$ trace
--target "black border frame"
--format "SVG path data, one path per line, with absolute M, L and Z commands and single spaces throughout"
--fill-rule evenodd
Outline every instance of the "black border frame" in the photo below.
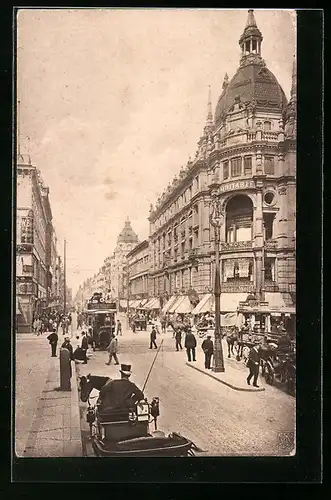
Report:
M 298 366 L 297 395 L 297 454 L 293 457 L 280 458 L 266 457 L 222 457 L 151 459 L 103 459 L 96 462 L 89 458 L 65 459 L 22 459 L 12 456 L 12 464 L 8 474 L 0 467 L 1 478 L 17 483 L 79 482 L 110 482 L 125 485 L 136 483 L 201 483 L 320 483 L 322 466 L 321 412 L 321 277 L 322 207 L 322 136 L 323 40 L 324 14 L 322 10 L 298 10 L 298 143 L 297 166 L 297 329 Z M 12 361 L 11 341 L 15 336 L 9 318 L 13 315 L 11 289 L 8 285 L 11 281 L 12 252 L 11 248 L 12 204 L 12 153 L 9 147 L 12 141 L 12 103 L 15 98 L 15 89 L 12 85 L 13 41 L 12 25 L 15 11 L 2 8 L 1 83 L 4 104 L 0 112 L 2 151 L 5 155 L 2 164 L 2 222 L 4 226 L 1 232 L 2 286 L 2 313 L 0 317 L 3 337 L 1 372 L 5 398 L 2 403 L 13 409 L 11 370 L 15 366 L 3 361 Z M 10 410 L 2 418 L 1 427 L 9 453 L 3 462 L 9 464 L 13 443 L 9 442 L 11 425 Z

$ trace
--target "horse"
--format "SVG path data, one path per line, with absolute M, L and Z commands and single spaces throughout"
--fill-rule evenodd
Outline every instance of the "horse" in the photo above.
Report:
M 226 329 L 225 331 L 225 335 L 228 348 L 228 358 L 231 358 L 231 353 L 234 357 L 235 356 L 234 347 L 237 346 L 238 338 L 238 332 L 236 328 L 234 329 Z
M 86 376 L 79 376 L 80 382 L 80 398 L 82 402 L 87 402 L 90 394 L 93 389 L 101 390 L 106 383 L 111 380 L 109 377 L 101 376 L 94 376 L 90 374 Z

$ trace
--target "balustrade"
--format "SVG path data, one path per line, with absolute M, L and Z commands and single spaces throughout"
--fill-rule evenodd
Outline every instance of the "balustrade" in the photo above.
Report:
M 244 250 L 251 250 L 252 248 L 252 241 L 239 241 L 237 242 L 222 242 L 221 246 L 221 250 L 224 251 Z
M 277 240 L 269 239 L 271 240 L 265 240 L 265 248 L 269 249 L 273 249 L 277 248 L 277 244 L 278 244 Z

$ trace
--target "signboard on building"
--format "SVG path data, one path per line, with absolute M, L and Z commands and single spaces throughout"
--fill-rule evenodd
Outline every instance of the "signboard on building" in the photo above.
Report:
M 230 182 L 220 185 L 220 192 L 225 192 L 237 190 L 250 189 L 255 188 L 255 182 L 252 180 L 243 180 L 245 181 Z

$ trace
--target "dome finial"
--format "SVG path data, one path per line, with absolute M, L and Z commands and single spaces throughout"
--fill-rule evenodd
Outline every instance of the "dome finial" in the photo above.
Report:
M 254 15 L 254 9 L 249 9 L 248 12 L 248 16 L 246 24 L 246 28 L 251 27 L 257 27 L 257 26 Z

